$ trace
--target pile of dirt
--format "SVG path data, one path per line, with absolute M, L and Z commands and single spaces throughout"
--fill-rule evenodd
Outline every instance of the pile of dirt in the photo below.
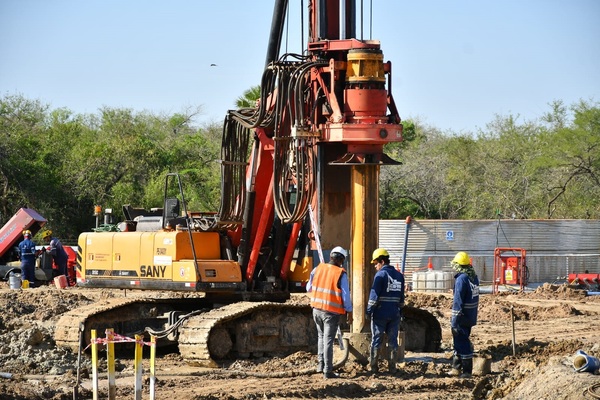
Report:
M 554 299 L 559 298 L 559 299 L 580 300 L 587 298 L 587 291 L 569 286 L 570 285 L 560 285 L 545 283 L 534 291 L 534 295 L 538 298 Z
M 14 374 L 41 374 L 60 375 L 73 371 L 76 363 L 76 355 L 66 349 L 58 348 L 53 340 L 54 328 L 54 323 L 61 314 L 75 307 L 87 304 L 93 301 L 81 294 L 65 291 L 51 290 L 41 289 L 3 291 L 0 301 L 3 311 L 0 315 L 0 330 L 2 337 L 0 344 L 0 363 L 3 371 L 8 371 Z

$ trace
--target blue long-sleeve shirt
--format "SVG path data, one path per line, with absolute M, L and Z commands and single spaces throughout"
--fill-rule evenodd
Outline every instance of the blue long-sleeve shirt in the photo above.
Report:
M 476 275 L 471 280 L 466 273 L 458 273 L 455 277 L 454 293 L 452 309 L 451 326 L 454 328 L 458 326 L 475 326 L 477 322 L 479 295 L 479 281 Z
M 35 263 L 35 254 L 36 252 L 35 247 L 35 243 L 29 239 L 25 239 L 18 245 L 20 253 L 20 258 L 22 262 L 29 263 Z
M 401 309 L 404 305 L 405 296 L 404 292 L 405 280 L 404 275 L 389 265 L 384 265 L 375 275 L 372 287 L 370 291 L 369 299 L 367 307 L 367 314 L 372 315 L 373 319 L 384 318 L 391 318 L 401 314 Z
M 54 261 L 57 265 L 62 265 L 66 266 L 68 261 L 68 255 L 59 239 L 52 237 L 50 243 L 50 253 L 53 257 Z

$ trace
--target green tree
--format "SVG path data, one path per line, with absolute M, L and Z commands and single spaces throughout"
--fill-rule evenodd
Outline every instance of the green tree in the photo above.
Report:
M 415 140 L 408 140 L 401 145 L 386 146 L 386 152 L 394 159 L 401 161 L 403 165 L 382 167 L 380 177 L 380 218 L 403 218 L 409 215 L 420 218 L 441 218 L 446 212 L 446 196 L 448 192 L 443 172 L 449 168 L 449 160 L 444 150 L 446 139 L 436 128 L 422 125 L 417 121 L 410 124 L 415 133 L 412 136 Z
M 472 163 L 479 166 L 469 174 L 476 184 L 470 192 L 472 200 L 465 217 L 470 218 L 493 218 L 497 209 L 501 209 L 504 214 L 520 218 L 534 218 L 540 214 L 539 203 L 535 202 L 540 195 L 540 173 L 538 159 L 542 156 L 540 146 L 540 135 L 543 129 L 540 125 L 533 122 L 518 123 L 518 117 L 510 115 L 505 117 L 496 116 L 495 120 L 487 125 L 487 132 L 481 133 L 478 139 L 478 151 L 472 154 Z
M 255 108 L 256 104 L 256 101 L 260 99 L 261 95 L 261 89 L 260 85 L 256 85 L 244 91 L 243 95 L 238 97 L 235 102 L 236 108 Z
M 39 155 L 43 148 L 39 139 L 44 137 L 45 127 L 45 117 L 48 106 L 38 101 L 32 101 L 25 98 L 21 95 L 6 95 L 0 102 L 0 213 L 4 222 L 11 217 L 19 207 L 31 205 L 31 199 L 44 192 L 41 187 L 44 180 L 40 174 L 40 169 L 45 173 L 47 169 Z
M 552 112 L 547 114 L 544 119 L 551 127 L 543 137 L 544 147 L 543 151 L 545 155 L 543 162 L 545 181 L 544 205 L 547 218 L 600 218 L 600 205 L 598 200 L 600 196 L 600 104 L 583 100 L 569 107 L 573 114 L 573 121 L 570 125 L 563 122 L 568 118 L 568 111 L 561 102 L 554 102 Z

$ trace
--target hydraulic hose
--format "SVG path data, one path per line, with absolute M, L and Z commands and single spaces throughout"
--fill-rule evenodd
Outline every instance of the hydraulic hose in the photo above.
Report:
M 227 115 L 224 124 L 221 151 L 221 202 L 218 217 L 220 226 L 228 229 L 233 228 L 243 222 L 243 214 L 246 197 L 246 181 L 245 176 L 249 149 L 250 129 L 247 128 L 240 124 L 229 115 Z

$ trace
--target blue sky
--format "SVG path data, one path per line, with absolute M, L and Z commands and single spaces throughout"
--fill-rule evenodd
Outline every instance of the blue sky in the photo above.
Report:
M 66 107 L 78 113 L 95 113 L 103 106 L 128 108 L 170 114 L 201 105 L 204 113 L 195 120 L 199 123 L 221 120 L 244 90 L 259 83 L 263 70 L 273 9 L 272 1 L 215 0 L 0 0 L 0 94 L 18 94 L 47 103 L 53 108 Z M 420 0 L 373 0 L 373 26 L 369 24 L 369 0 L 364 0 L 363 39 L 380 39 L 385 60 L 393 61 L 393 96 L 403 119 L 417 118 L 444 131 L 473 132 L 491 122 L 495 115 L 520 115 L 520 121 L 535 120 L 549 110 L 548 103 L 559 99 L 569 105 L 582 99 L 600 101 L 600 0 Z M 291 52 L 300 52 L 300 0 L 290 0 L 291 17 L 287 49 Z M 361 22 L 356 31 L 360 39 Z

